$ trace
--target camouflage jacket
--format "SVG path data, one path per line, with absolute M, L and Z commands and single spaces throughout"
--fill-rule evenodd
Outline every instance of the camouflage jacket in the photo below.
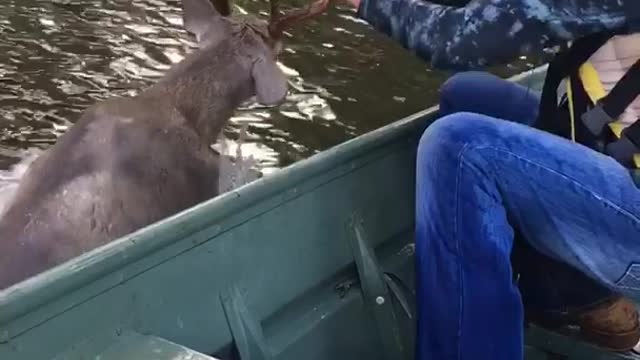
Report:
M 471 0 L 466 6 L 458 7 L 436 4 L 421 0 L 362 0 L 357 15 L 380 31 L 388 35 L 426 61 L 430 61 L 434 68 L 458 70 L 465 70 L 500 64 L 514 60 L 519 55 L 541 54 L 543 50 L 592 33 L 625 25 L 627 21 L 623 1 L 640 1 L 636 0 Z

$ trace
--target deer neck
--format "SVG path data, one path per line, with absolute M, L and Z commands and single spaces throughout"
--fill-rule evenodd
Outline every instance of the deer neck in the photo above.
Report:
M 221 57 L 218 62 L 211 59 L 204 59 L 209 64 L 203 65 L 196 59 L 187 60 L 173 69 L 148 92 L 153 96 L 159 96 L 165 101 L 170 102 L 192 128 L 204 139 L 210 141 L 216 139 L 220 132 L 239 105 L 251 96 L 248 70 L 244 70 L 242 65 L 227 61 L 232 59 L 225 59 Z

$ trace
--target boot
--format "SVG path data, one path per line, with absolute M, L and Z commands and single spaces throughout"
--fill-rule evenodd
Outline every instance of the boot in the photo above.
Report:
M 530 312 L 527 316 L 528 321 L 550 330 L 556 330 L 568 326 L 578 326 L 580 330 L 580 335 L 582 339 L 597 346 L 611 351 L 622 352 L 631 351 L 638 343 L 640 339 L 640 325 L 638 313 L 633 302 L 621 296 L 615 296 L 588 308 L 571 310 L 564 314 L 551 316 L 547 314 Z

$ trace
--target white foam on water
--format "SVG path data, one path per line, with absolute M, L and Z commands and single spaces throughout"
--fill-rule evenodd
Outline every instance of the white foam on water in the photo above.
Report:
M 247 137 L 247 126 L 245 123 L 241 128 L 238 139 L 235 143 L 221 134 L 217 142 L 213 147 L 217 151 L 222 155 L 220 159 L 219 168 L 219 192 L 222 193 L 235 189 L 259 178 L 261 174 L 257 169 L 258 162 L 252 155 L 244 156 L 242 150 L 244 142 Z
M 12 200 L 20 181 L 31 164 L 43 151 L 39 149 L 30 149 L 23 152 L 22 160 L 12 166 L 7 170 L 0 170 L 0 217 L 3 213 Z

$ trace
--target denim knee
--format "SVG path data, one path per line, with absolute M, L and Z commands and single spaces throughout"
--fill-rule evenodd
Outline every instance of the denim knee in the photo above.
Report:
M 485 72 L 479 71 L 466 71 L 464 72 L 457 73 L 450 77 L 441 85 L 440 90 L 440 95 L 446 97 L 453 96 L 457 95 L 461 91 L 468 87 L 467 85 L 471 82 L 476 83 L 477 81 L 481 81 L 485 80 L 488 76 L 492 76 Z
M 457 104 L 463 105 L 472 94 L 470 94 L 474 89 L 478 88 L 478 84 L 481 84 L 493 78 L 495 75 L 480 71 L 467 71 L 458 73 L 452 76 L 443 83 L 439 90 L 439 102 L 441 113 L 444 115 L 459 111 L 462 107 Z
M 462 147 L 473 139 L 480 129 L 478 128 L 487 127 L 482 124 L 486 121 L 487 117 L 479 114 L 466 112 L 458 112 L 440 118 L 431 124 L 423 133 L 419 142 L 418 149 L 418 154 L 427 154 L 436 151 L 445 151 L 450 152 Z
M 466 112 L 458 112 L 444 116 L 437 120 L 424 131 L 419 142 L 417 153 L 417 164 L 427 170 L 426 166 L 437 172 L 439 169 L 460 163 L 464 154 L 465 161 L 475 163 L 481 166 L 485 166 L 489 160 L 489 154 L 494 152 L 479 151 L 480 147 L 486 149 L 497 147 L 504 141 L 500 126 L 510 126 L 507 122 L 481 114 Z

